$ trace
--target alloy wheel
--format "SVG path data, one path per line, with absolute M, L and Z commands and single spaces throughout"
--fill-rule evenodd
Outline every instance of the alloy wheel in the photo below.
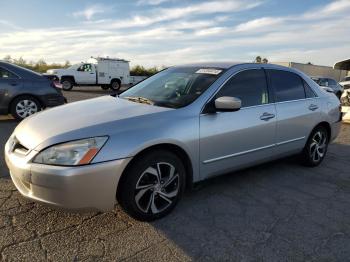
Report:
M 321 160 L 324 156 L 326 152 L 327 146 L 327 137 L 325 133 L 321 131 L 319 131 L 315 133 L 310 144 L 310 151 L 309 149 L 311 159 L 315 162 L 317 162 Z
M 179 192 L 179 175 L 177 170 L 172 164 L 164 162 L 160 162 L 148 167 L 141 175 L 136 184 L 135 193 L 135 201 L 138 208 L 143 212 L 147 214 L 156 214 L 161 212 L 165 210 L 170 207 Z

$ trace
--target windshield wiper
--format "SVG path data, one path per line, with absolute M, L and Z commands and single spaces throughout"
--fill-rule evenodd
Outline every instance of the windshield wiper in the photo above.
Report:
M 152 105 L 154 105 L 154 102 L 151 100 L 147 98 L 141 97 L 122 97 L 130 101 L 141 103 Z

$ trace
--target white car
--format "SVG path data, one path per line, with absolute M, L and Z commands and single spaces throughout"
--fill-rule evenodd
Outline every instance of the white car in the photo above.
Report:
M 343 86 L 345 90 L 346 89 L 349 89 L 350 87 L 350 76 L 348 76 L 344 78 L 339 84 Z
M 84 85 L 93 86 L 101 86 L 102 89 L 106 89 L 110 88 L 115 91 L 119 90 L 120 86 L 123 84 L 130 84 L 130 74 L 129 61 L 121 59 L 117 59 L 105 58 L 98 57 L 89 59 L 86 63 L 75 64 L 70 67 L 66 69 L 52 69 L 47 71 L 48 74 L 54 75 L 58 77 L 62 85 L 63 90 L 67 91 L 71 90 L 75 86 L 80 86 Z

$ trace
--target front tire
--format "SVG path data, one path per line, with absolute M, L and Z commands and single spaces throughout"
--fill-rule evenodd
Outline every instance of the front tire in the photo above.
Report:
M 10 111 L 11 114 L 15 119 L 20 121 L 27 117 L 40 111 L 42 108 L 38 100 L 31 96 L 21 96 L 19 97 L 14 99 L 11 104 Z
M 315 128 L 311 134 L 308 140 L 302 153 L 302 157 L 304 165 L 312 167 L 318 166 L 322 162 L 326 155 L 328 147 L 329 141 L 329 136 L 328 132 L 326 128 L 322 126 L 318 126 L 320 127 Z
M 117 194 L 118 200 L 123 209 L 131 216 L 136 219 L 143 221 L 152 221 L 164 217 L 172 211 L 183 194 L 185 186 L 185 169 L 181 160 L 174 154 L 168 151 L 158 150 L 142 156 L 135 161 L 127 171 L 124 177 L 120 182 Z
M 64 79 L 61 81 L 62 87 L 62 88 L 64 91 L 68 91 L 72 90 L 74 84 L 72 80 L 68 79 Z

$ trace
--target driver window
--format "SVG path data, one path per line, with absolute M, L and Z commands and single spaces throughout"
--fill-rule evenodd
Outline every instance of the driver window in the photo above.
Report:
M 91 72 L 92 70 L 92 65 L 90 64 L 84 64 L 80 66 L 77 71 L 87 72 Z
M 246 107 L 260 105 L 269 103 L 268 91 L 265 73 L 262 69 L 254 69 L 252 70 L 246 70 L 239 73 L 232 77 L 222 88 L 218 93 L 217 97 L 225 96 L 236 97 L 242 100 L 242 107 Z

